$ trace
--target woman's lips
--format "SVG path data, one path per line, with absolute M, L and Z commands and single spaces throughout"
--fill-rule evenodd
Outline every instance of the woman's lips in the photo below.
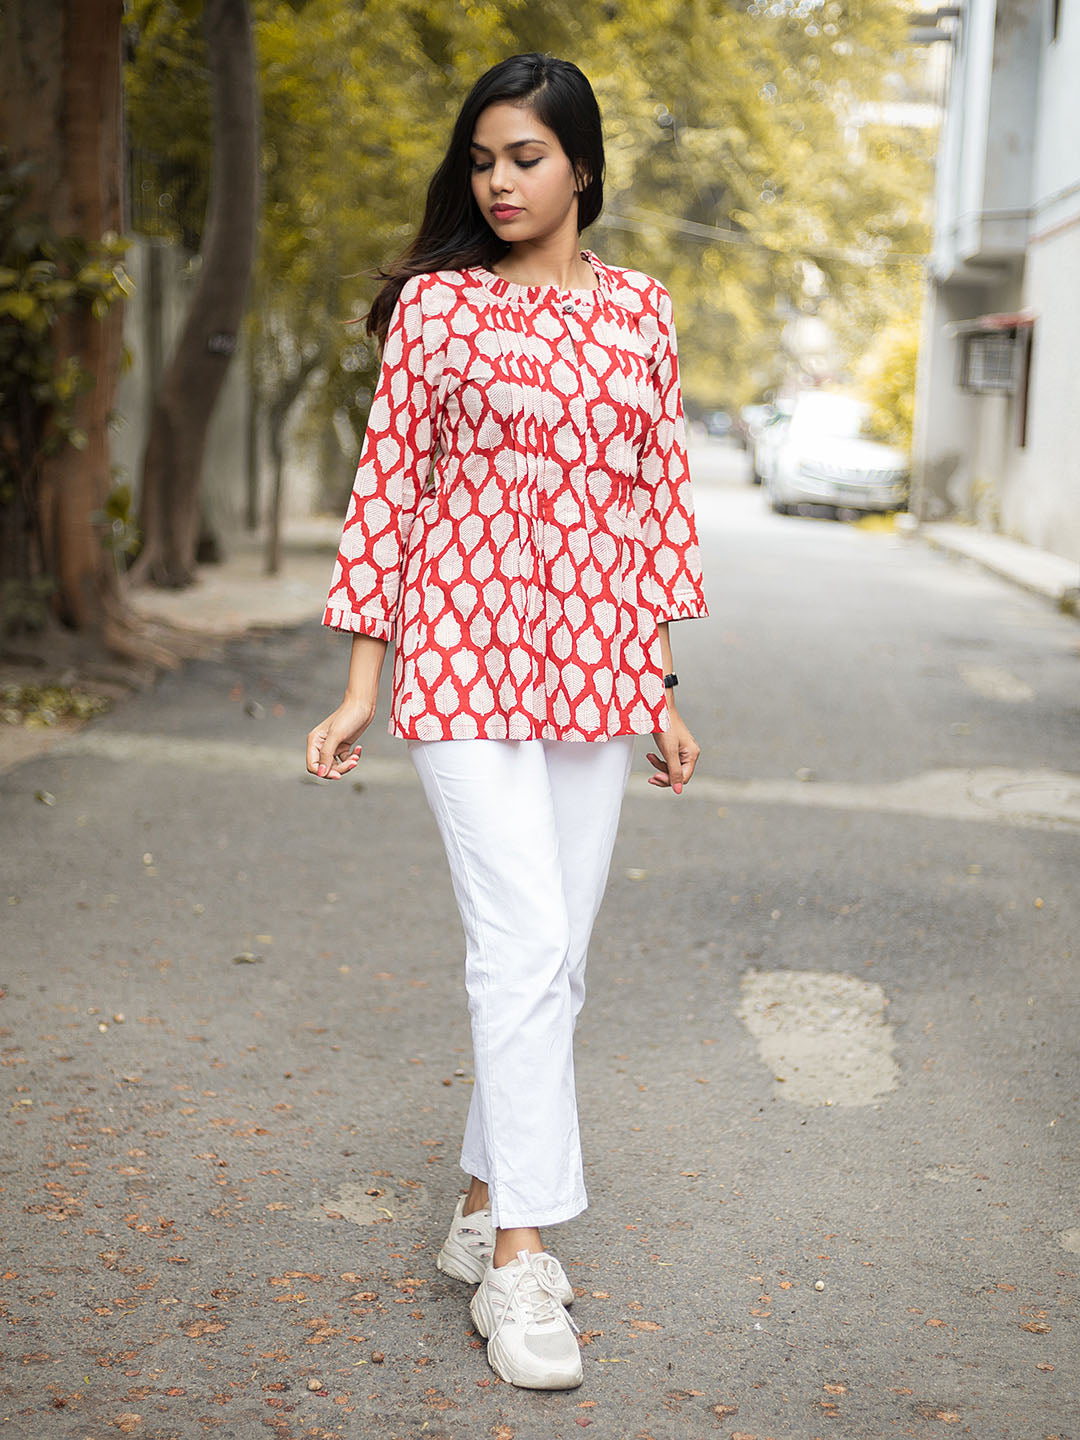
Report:
M 491 208 L 491 213 L 495 219 L 510 219 L 522 212 L 522 207 L 502 206 L 495 206 Z

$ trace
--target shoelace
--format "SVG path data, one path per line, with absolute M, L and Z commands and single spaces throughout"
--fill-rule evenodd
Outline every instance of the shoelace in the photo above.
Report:
M 545 1252 L 537 1254 L 523 1249 L 516 1256 L 523 1264 L 514 1277 L 504 1303 L 501 1315 L 488 1341 L 494 1340 L 499 1333 L 508 1314 L 514 1297 L 521 1283 L 527 1279 L 532 1283 L 526 1287 L 525 1298 L 530 1307 L 533 1323 L 542 1324 L 563 1318 L 568 1322 L 575 1333 L 580 1333 L 579 1327 L 558 1298 L 559 1286 L 558 1263 L 555 1257 Z

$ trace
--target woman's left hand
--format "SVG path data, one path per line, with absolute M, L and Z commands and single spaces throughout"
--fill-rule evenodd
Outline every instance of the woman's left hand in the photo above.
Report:
M 680 794 L 683 786 L 690 780 L 701 751 L 685 723 L 677 713 L 669 707 L 669 728 L 665 731 L 652 733 L 654 740 L 660 751 L 660 755 L 647 753 L 646 758 L 654 767 L 657 773 L 650 777 L 648 783 L 658 787 L 673 787 L 675 794 Z

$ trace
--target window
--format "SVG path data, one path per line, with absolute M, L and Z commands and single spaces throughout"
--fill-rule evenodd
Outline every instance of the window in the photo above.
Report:
M 1015 313 L 987 315 L 947 326 L 946 331 L 958 339 L 956 384 L 969 394 L 1015 395 L 1015 445 L 1022 447 L 1027 444 L 1029 389 L 1034 318 L 1030 312 Z
M 981 394 L 993 393 L 1010 394 L 1015 390 L 1014 362 L 1015 332 L 968 333 L 961 338 L 959 387 L 970 393 Z

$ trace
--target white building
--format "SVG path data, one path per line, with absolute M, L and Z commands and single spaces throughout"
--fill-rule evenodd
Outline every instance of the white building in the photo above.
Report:
M 923 520 L 962 519 L 1080 562 L 1080 0 L 966 0 L 940 11 L 939 28 L 950 33 L 953 53 L 938 163 L 934 246 L 930 257 L 916 402 L 913 511 Z

